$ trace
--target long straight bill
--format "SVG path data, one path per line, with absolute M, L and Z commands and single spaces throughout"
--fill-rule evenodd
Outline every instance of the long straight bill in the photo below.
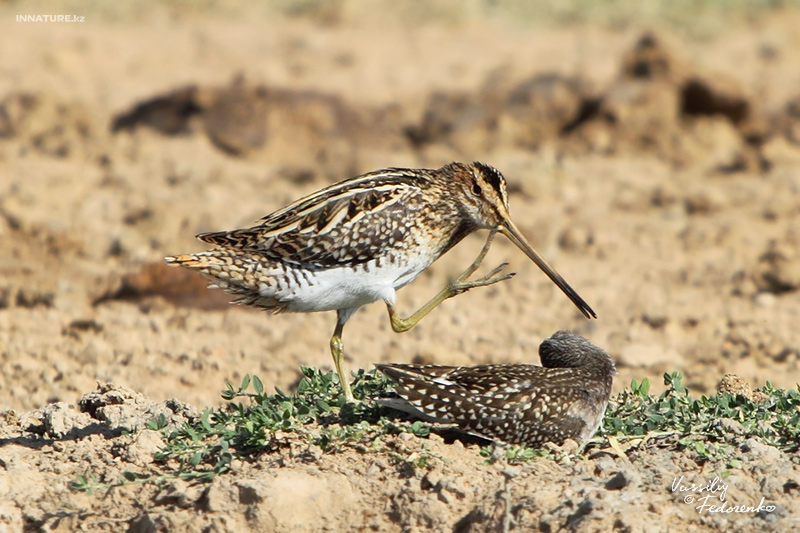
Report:
M 499 231 L 502 233 L 527 255 L 565 294 L 587 318 L 597 318 L 596 314 L 592 309 L 564 279 L 527 241 L 516 226 L 509 220 L 499 227 Z

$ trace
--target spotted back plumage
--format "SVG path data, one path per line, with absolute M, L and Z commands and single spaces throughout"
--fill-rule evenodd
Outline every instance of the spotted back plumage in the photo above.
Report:
M 376 365 L 379 370 L 397 382 L 396 393 L 410 408 L 430 420 L 458 425 L 464 431 L 507 443 L 537 446 L 549 441 L 559 444 L 569 438 L 579 441 L 587 440 L 596 430 L 602 418 L 609 396 L 615 368 L 608 354 L 572 332 L 562 331 L 543 341 L 539 352 L 547 354 L 549 367 L 520 364 L 494 364 L 465 367 L 396 364 Z M 393 399 L 389 405 L 398 406 Z

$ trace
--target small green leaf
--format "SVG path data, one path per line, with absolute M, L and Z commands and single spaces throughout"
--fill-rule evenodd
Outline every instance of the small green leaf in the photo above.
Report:
M 316 407 L 321 411 L 326 413 L 331 411 L 332 409 L 330 405 L 322 399 L 319 399 L 315 401 L 315 403 Z
M 297 393 L 299 397 L 300 396 L 304 394 L 309 388 L 310 383 L 307 378 L 302 378 L 298 385 Z
M 161 430 L 167 426 L 167 419 L 163 412 L 156 417 L 147 423 L 146 424 L 146 428 L 153 430 Z
M 429 425 L 418 420 L 414 422 L 410 425 L 409 430 L 411 433 L 419 437 L 426 438 L 430 435 L 430 427 Z

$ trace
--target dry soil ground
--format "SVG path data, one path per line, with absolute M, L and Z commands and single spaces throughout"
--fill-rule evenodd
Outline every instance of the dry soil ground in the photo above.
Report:
M 762 497 L 778 507 L 770 513 L 701 514 L 670 486 L 676 477 L 703 484 L 716 476 L 686 454 L 648 449 L 559 464 L 542 460 L 522 467 L 482 466 L 477 447 L 398 437 L 397 448 L 430 450 L 426 469 L 352 449 L 326 455 L 297 441 L 208 485 L 129 486 L 104 495 L 75 493 L 66 488 L 78 473 L 90 471 L 111 481 L 130 468 L 156 472 L 151 453 L 162 443 L 156 433 L 122 434 L 162 411 L 178 422 L 198 408 L 219 405 L 223 383 L 255 372 L 265 383 L 289 389 L 299 379 L 299 365 L 328 366 L 333 313 L 273 316 L 232 306 L 199 279 L 162 266 L 163 255 L 199 250 L 197 232 L 239 227 L 335 180 L 387 166 L 438 167 L 453 160 L 483 160 L 502 170 L 509 182 L 512 215 L 525 234 L 596 310 L 599 320 L 588 322 L 516 248 L 498 238 L 486 265 L 509 260 L 515 279 L 450 300 L 402 337 L 391 332 L 382 304 L 369 305 L 349 322 L 345 339 L 351 369 L 389 360 L 462 364 L 535 361 L 539 340 L 559 329 L 573 329 L 609 351 L 618 363 L 617 391 L 635 379 L 679 370 L 694 393 L 711 393 L 722 374 L 734 371 L 754 386 L 795 387 L 800 380 L 800 64 L 800 11 L 788 8 L 741 17 L 717 14 L 711 29 L 584 21 L 568 25 L 546 24 L 522 13 L 473 2 L 463 14 L 455 6 L 371 11 L 358 2 L 333 2 L 300 9 L 229 5 L 200 9 L 179 3 L 87 10 L 65 2 L 62 13 L 86 17 L 84 22 L 15 22 L 16 14 L 51 14 L 53 9 L 0 5 L 0 365 L 0 530 L 312 530 L 491 530 L 497 528 L 651 531 L 797 529 L 798 459 L 752 441 L 741 445 L 742 466 L 727 479 L 729 504 L 757 506 Z M 399 294 L 399 307 L 411 312 L 469 264 L 482 243 L 483 235 L 470 237 Z M 81 413 L 76 402 L 99 382 L 116 386 L 100 390 L 102 409 Z

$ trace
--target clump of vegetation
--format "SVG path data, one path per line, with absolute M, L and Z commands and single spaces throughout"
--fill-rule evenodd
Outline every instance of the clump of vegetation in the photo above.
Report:
M 607 438 L 613 437 L 619 440 L 641 439 L 642 445 L 655 439 L 682 449 L 688 448 L 694 451 L 700 461 L 728 460 L 738 444 L 754 436 L 762 442 L 786 452 L 792 452 L 800 449 L 800 386 L 794 390 L 775 389 L 769 382 L 759 390 L 764 400 L 755 402 L 740 394 L 724 393 L 692 399 L 687 388 L 682 386 L 680 373 L 664 374 L 665 391 L 657 397 L 649 394 L 650 382 L 646 379 L 639 383 L 634 379 L 630 387 L 611 400 L 604 419 L 603 432 Z
M 349 446 L 362 450 L 388 454 L 396 460 L 424 468 L 431 455 L 423 444 L 421 453 L 400 454 L 384 445 L 381 437 L 407 432 L 422 438 L 429 436 L 431 426 L 383 408 L 373 398 L 391 388 L 391 381 L 380 373 L 360 371 L 354 375 L 353 392 L 359 403 L 347 404 L 336 373 L 302 367 L 303 376 L 295 394 L 290 395 L 276 388 L 276 394 L 267 394 L 260 379 L 246 375 L 239 388 L 228 384 L 221 396 L 231 403 L 219 409 L 206 409 L 198 421 L 170 431 L 163 415 L 147 424 L 149 429 L 162 431 L 166 445 L 154 458 L 175 473 L 154 477 L 127 471 L 118 483 L 100 484 L 90 476 L 80 476 L 71 488 L 88 491 L 132 483 L 161 482 L 167 479 L 209 480 L 228 471 L 234 459 L 250 460 L 262 454 L 278 451 L 286 442 L 282 435 L 291 434 L 307 444 L 317 446 L 325 453 L 332 453 Z M 649 395 L 650 380 L 636 381 L 610 401 L 600 433 L 579 449 L 574 455 L 581 457 L 599 449 L 613 448 L 617 453 L 623 453 L 618 443 L 626 441 L 639 447 L 657 446 L 691 450 L 699 461 L 727 461 L 727 467 L 740 466 L 731 457 L 739 444 L 752 437 L 786 452 L 798 450 L 800 440 L 800 390 L 777 390 L 768 383 L 761 389 L 764 400 L 756 403 L 743 396 L 726 393 L 693 399 L 681 384 L 681 373 L 664 374 L 665 391 L 657 396 Z M 480 450 L 488 463 L 501 458 L 514 463 L 540 458 L 554 459 L 552 451 L 513 446 L 496 450 L 488 446 Z

